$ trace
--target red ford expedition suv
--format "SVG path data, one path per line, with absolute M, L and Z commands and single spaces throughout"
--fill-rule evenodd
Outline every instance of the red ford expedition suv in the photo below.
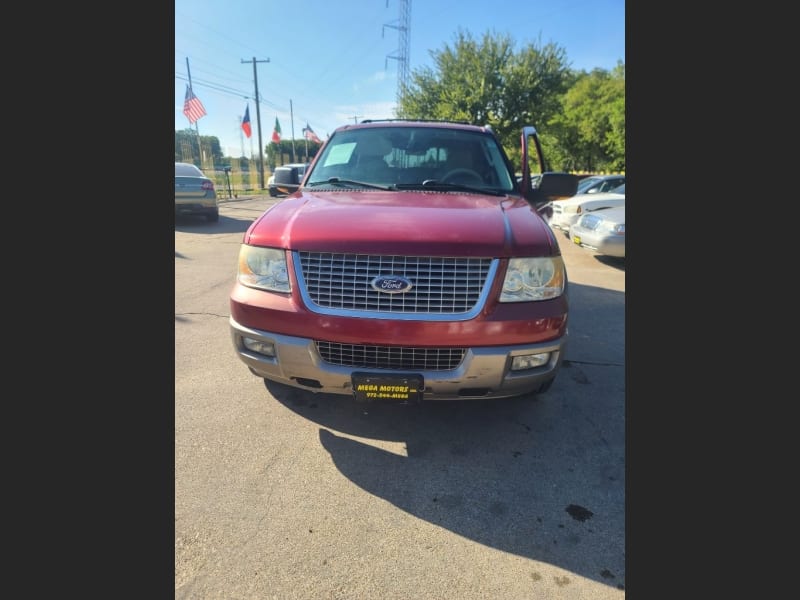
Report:
M 553 200 L 574 195 L 578 178 L 567 174 L 546 172 L 537 132 L 530 125 L 521 131 L 521 175 L 520 179 L 491 128 L 453 122 L 388 120 L 341 126 L 325 141 L 296 191 L 267 209 L 245 232 L 239 255 L 237 277 L 230 295 L 230 329 L 236 354 L 257 377 L 314 392 L 351 395 L 358 401 L 416 401 L 502 398 L 548 390 L 561 366 L 568 335 L 567 274 L 556 237 L 538 211 Z M 535 189 L 531 183 L 534 172 L 542 174 Z

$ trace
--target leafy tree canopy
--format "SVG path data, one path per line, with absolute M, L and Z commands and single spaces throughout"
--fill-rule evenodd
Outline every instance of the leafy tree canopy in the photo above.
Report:
M 560 100 L 562 108 L 549 120 L 550 129 L 558 138 L 559 153 L 567 164 L 566 168 L 590 171 L 625 171 L 625 66 L 620 61 L 612 72 L 601 69 L 594 69 L 590 73 L 582 72 L 578 74 L 575 82 Z
M 554 44 L 531 44 L 516 52 L 510 36 L 486 32 L 478 42 L 470 33 L 458 30 L 452 47 L 446 44 L 443 50 L 430 51 L 436 68 L 424 68 L 412 73 L 411 82 L 402 94 L 397 113 L 398 117 L 464 121 L 488 125 L 495 131 L 509 154 L 518 153 L 519 133 L 523 125 L 532 124 L 542 128 L 559 109 L 559 97 L 568 89 L 573 77 L 566 63 L 565 51 Z
M 435 65 L 412 72 L 409 85 L 403 90 L 397 111 L 398 118 L 410 118 L 465 121 L 490 126 L 497 134 L 513 163 L 519 164 L 519 135 L 523 125 L 534 125 L 539 133 L 548 167 L 554 170 L 625 170 L 625 67 L 620 61 L 612 73 L 598 68 L 589 73 L 573 71 L 568 67 L 565 50 L 555 44 L 532 43 L 516 51 L 510 36 L 487 32 L 478 41 L 468 32 L 459 30 L 452 45 L 430 52 Z

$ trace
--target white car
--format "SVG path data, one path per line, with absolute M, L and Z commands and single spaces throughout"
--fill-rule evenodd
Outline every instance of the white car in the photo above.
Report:
M 611 192 L 588 194 L 579 194 L 565 200 L 552 202 L 553 213 L 549 223 L 551 227 L 560 229 L 568 235 L 570 228 L 583 214 L 597 210 L 625 205 L 625 184 L 621 184 Z
M 625 205 L 585 213 L 571 226 L 569 234 L 572 242 L 583 247 L 604 255 L 621 258 L 625 258 Z

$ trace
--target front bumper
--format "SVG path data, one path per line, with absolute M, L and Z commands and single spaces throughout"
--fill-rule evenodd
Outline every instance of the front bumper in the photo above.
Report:
M 619 235 L 599 234 L 595 231 L 573 226 L 570 231 L 570 238 L 573 243 L 603 255 L 620 258 L 625 258 L 625 237 Z
M 549 222 L 552 227 L 557 228 L 565 232 L 569 232 L 571 226 L 574 225 L 581 213 L 576 213 L 554 212 Z
M 542 343 L 519 345 L 474 347 L 467 348 L 464 358 L 455 369 L 442 371 L 418 371 L 424 378 L 423 400 L 449 400 L 505 398 L 536 392 L 548 385 L 555 377 L 561 365 L 568 337 L 566 333 L 561 338 Z M 229 321 L 233 344 L 238 357 L 259 377 L 309 391 L 353 396 L 351 377 L 353 372 L 363 372 L 368 369 L 335 365 L 323 361 L 312 339 L 283 335 L 249 328 L 237 323 L 232 316 Z M 516 355 L 551 352 L 549 363 L 538 367 L 519 371 L 511 371 L 512 360 Z M 270 357 L 248 350 L 243 343 L 244 337 L 272 344 L 275 349 L 275 357 Z M 371 371 L 377 375 L 385 375 L 393 372 L 383 369 Z
M 175 215 L 205 215 L 218 213 L 218 202 L 215 200 L 204 200 L 206 201 L 188 202 L 176 202 L 175 207 Z

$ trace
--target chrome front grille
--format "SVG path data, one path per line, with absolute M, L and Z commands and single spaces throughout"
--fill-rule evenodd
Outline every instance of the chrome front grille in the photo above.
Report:
M 348 367 L 418 371 L 427 370 L 432 371 L 453 370 L 462 362 L 465 352 L 464 348 L 425 348 L 378 346 L 336 343 L 323 341 L 315 341 L 316 346 L 321 358 L 326 362 L 330 364 Z
M 320 308 L 341 311 L 428 315 L 456 315 L 475 310 L 482 296 L 487 293 L 493 262 L 490 258 L 417 257 L 329 253 L 300 251 L 295 253 L 301 269 L 298 274 L 304 298 Z M 381 277 L 401 277 L 411 282 L 411 289 L 402 293 L 385 293 L 372 288 L 372 280 Z
M 601 222 L 601 218 L 595 215 L 587 215 L 581 218 L 580 225 L 583 227 L 590 230 L 595 230 Z

